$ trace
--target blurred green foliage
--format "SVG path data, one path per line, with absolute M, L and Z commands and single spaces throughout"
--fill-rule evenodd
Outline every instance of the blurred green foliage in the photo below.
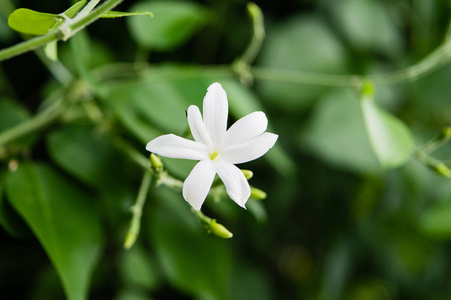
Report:
M 105 299 L 126 300 L 159 299 L 449 299 L 451 295 L 451 258 L 449 252 L 451 233 L 451 182 L 433 170 L 438 161 L 451 168 L 450 145 L 445 143 L 435 152 L 421 156 L 422 147 L 451 122 L 449 53 L 434 55 L 442 67 L 423 78 L 409 77 L 402 83 L 375 85 L 374 99 L 361 101 L 360 91 L 352 81 L 342 84 L 314 84 L 329 80 L 327 76 L 353 74 L 365 76 L 403 69 L 417 63 L 448 39 L 451 5 L 447 0 L 323 0 L 257 1 L 265 16 L 266 39 L 254 65 L 254 85 L 243 84 L 231 65 L 245 50 L 252 37 L 252 25 L 246 14 L 246 1 L 173 1 L 129 0 L 116 9 L 123 11 L 151 11 L 153 15 L 98 21 L 58 47 L 60 62 L 51 62 L 38 50 L 0 63 L 0 135 L 53 109 L 52 119 L 36 130 L 0 146 L 0 299 Z M 178 191 L 153 184 L 144 207 L 137 244 L 127 251 L 122 247 L 143 172 L 139 162 L 146 154 L 145 143 L 162 134 L 189 135 L 184 109 L 193 104 L 200 106 L 207 87 L 218 80 L 228 93 L 231 121 L 259 109 L 268 114 L 270 131 L 279 134 L 277 146 L 262 159 L 241 166 L 254 172 L 250 184 L 268 193 L 265 200 L 250 199 L 245 211 L 225 197 L 207 199 L 204 212 L 226 226 L 235 236 L 227 241 L 207 233 Z M 20 42 L 23 37 L 9 29 L 6 17 L 19 7 L 55 14 L 64 11 L 77 1 L 0 0 L 0 50 Z M 168 173 L 184 181 L 194 162 L 162 158 Z M 285 80 L 270 68 L 293 72 L 292 80 Z M 135 157 L 121 147 L 125 143 L 136 150 Z

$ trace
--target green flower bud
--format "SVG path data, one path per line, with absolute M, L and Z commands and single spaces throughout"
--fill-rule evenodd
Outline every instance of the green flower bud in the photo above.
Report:
M 153 153 L 151 153 L 150 158 L 150 162 L 152 169 L 153 169 L 158 173 L 160 173 L 163 169 L 163 164 L 160 158 Z
M 219 237 L 227 239 L 233 237 L 233 234 L 228 230 L 221 224 L 217 223 L 215 219 L 212 219 L 209 224 L 210 229 L 212 233 Z
M 243 169 L 241 170 L 247 180 L 251 179 L 253 176 L 253 172 L 249 170 Z
M 257 188 L 253 187 L 251 187 L 251 193 L 250 197 L 256 199 L 261 200 L 266 199 L 267 195 L 265 192 Z
M 373 98 L 375 93 L 375 89 L 373 84 L 372 81 L 371 81 L 367 79 L 367 80 L 364 81 L 361 88 L 361 95 L 362 97 L 366 97 Z

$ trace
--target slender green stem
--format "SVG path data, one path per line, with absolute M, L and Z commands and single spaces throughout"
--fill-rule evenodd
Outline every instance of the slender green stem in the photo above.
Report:
M 50 124 L 56 120 L 61 116 L 64 111 L 65 106 L 63 104 L 59 99 L 56 103 L 43 112 L 38 114 L 34 117 L 20 124 L 5 131 L 0 133 L 0 146 L 3 146 L 12 141 L 26 135 L 36 131 L 45 127 Z
M 219 237 L 228 239 L 229 238 L 233 237 L 233 234 L 226 228 L 221 224 L 217 223 L 216 220 L 209 217 L 203 214 L 200 210 L 198 211 L 192 208 L 191 210 L 198 218 L 200 222 L 206 229 L 209 233 L 211 233 L 210 232 Z
M 192 208 L 191 209 L 191 210 L 198 218 L 203 225 L 207 225 L 208 226 L 209 224 L 213 219 L 203 214 L 204 213 L 200 210 L 196 210 Z
M 448 64 L 451 59 L 451 39 L 448 39 L 439 47 L 429 55 L 417 63 L 411 66 L 401 70 L 387 73 L 370 75 L 366 76 L 356 75 L 327 74 L 307 72 L 250 66 L 249 70 L 254 78 L 258 80 L 310 85 L 314 86 L 333 87 L 347 87 L 360 88 L 367 79 L 371 80 L 375 86 L 384 86 L 397 85 L 415 81 Z M 147 68 L 143 64 L 142 68 L 127 64 L 112 65 L 105 68 L 95 70 L 94 77 L 102 81 L 109 81 L 108 83 L 117 86 L 125 86 L 140 85 L 148 81 L 156 82 L 156 81 L 179 80 L 194 78 L 229 78 L 234 76 L 233 70 L 236 71 L 236 63 L 233 67 L 226 65 L 207 66 L 197 67 L 191 66 L 172 68 L 154 66 Z M 140 76 L 140 80 L 133 79 L 130 83 L 118 76 L 127 76 L 132 77 L 138 75 Z M 111 81 L 113 79 L 119 79 L 121 84 Z
M 425 58 L 417 63 L 411 66 L 401 70 L 387 73 L 364 76 L 356 75 L 335 75 L 285 70 L 256 67 L 251 67 L 250 71 L 255 79 L 270 81 L 294 83 L 299 84 L 305 84 L 317 86 L 334 87 L 360 87 L 363 83 L 365 79 L 369 79 L 377 86 L 392 86 L 415 81 L 448 64 L 451 59 L 451 39 L 447 41 Z
M 384 74 L 372 75 L 368 76 L 374 83 L 374 84 L 379 86 L 396 85 L 408 82 L 412 82 L 417 80 L 425 76 L 446 65 L 450 62 L 451 56 L 451 39 L 447 39 L 443 44 L 426 57 L 417 63 L 411 66 L 401 70 Z
M 441 147 L 445 144 L 449 142 L 451 139 L 451 126 L 442 129 L 438 136 L 423 146 L 420 147 L 419 150 L 426 154 L 429 154 L 433 152 L 437 149 Z
M 148 170 L 150 166 L 150 162 L 148 158 L 147 158 L 133 147 L 133 146 L 129 144 L 122 139 L 117 138 L 114 142 L 115 146 L 123 153 L 127 156 L 137 165 L 145 170 Z M 167 171 L 161 170 L 156 173 L 157 181 L 157 185 L 165 185 L 173 189 L 177 190 L 181 190 L 183 186 L 183 182 L 169 175 Z
M 316 86 L 335 87 L 339 87 L 360 86 L 363 78 L 356 75 L 336 75 L 315 73 L 296 71 L 269 68 L 259 67 L 251 67 L 250 71 L 255 79 L 269 81 L 311 85 Z
M 111 10 L 122 2 L 124 0 L 107 0 L 107 1 L 87 15 L 85 16 L 81 14 L 78 15 L 73 19 L 69 22 L 68 31 L 64 30 L 64 24 L 57 30 L 63 31 L 64 35 L 62 40 L 65 41 L 74 35 L 79 31 L 84 29 L 87 26 L 103 16 L 107 12 Z M 89 3 L 98 1 L 94 0 Z
M 52 32 L 45 35 L 34 38 L 20 43 L 5 49 L 0 50 L 0 61 L 2 61 L 24 53 L 41 47 L 53 41 L 60 39 L 62 36 L 60 32 L 57 30 Z
M 251 84 L 253 81 L 253 77 L 250 71 L 250 66 L 254 61 L 261 49 L 265 35 L 265 32 L 263 19 L 263 15 L 259 7 L 254 3 L 250 2 L 247 6 L 248 12 L 252 22 L 253 28 L 253 34 L 249 45 L 243 55 L 239 58 L 232 64 L 232 68 L 240 78 L 243 83 L 247 84 Z
M 70 71 L 59 61 L 52 61 L 46 57 L 43 51 L 38 50 L 36 53 L 39 58 L 48 69 L 59 82 L 66 86 L 70 84 L 74 79 L 74 77 Z
M 162 171 L 164 172 L 160 172 L 158 178 L 157 185 L 165 185 L 175 190 L 182 190 L 183 186 L 183 182 L 171 176 L 167 171 Z
M 430 156 L 426 153 L 420 149 L 419 149 L 415 151 L 413 156 L 421 163 L 435 172 L 440 175 L 449 178 L 451 178 L 451 170 L 447 165 L 447 164 Z
M 255 3 L 250 2 L 247 6 L 248 11 L 252 21 L 253 27 L 253 35 L 250 43 L 248 47 L 245 52 L 239 60 L 241 62 L 247 65 L 252 64 L 260 51 L 263 41 L 265 37 L 265 32 L 263 19 L 263 15 L 259 7 Z
M 53 41 L 59 40 L 63 40 L 65 41 L 87 26 L 101 17 L 105 13 L 109 11 L 122 2 L 124 0 L 107 0 L 106 2 L 87 15 L 78 17 L 78 15 L 73 19 L 66 23 L 64 23 L 57 29 L 45 35 L 36 37 L 32 39 L 20 43 L 0 51 L 0 61 L 2 61 L 21 54 L 41 47 Z
M 91 0 L 88 4 L 84 6 L 84 8 L 77 14 L 81 17 L 87 16 L 95 7 L 100 1 L 101 0 Z
M 145 204 L 150 186 L 152 177 L 152 173 L 149 169 L 144 171 L 144 175 L 140 186 L 136 202 L 133 206 L 132 209 L 133 216 L 132 217 L 128 232 L 127 232 L 124 244 L 124 249 L 129 249 L 133 246 L 136 241 L 137 237 L 139 236 L 141 219 L 144 204 Z

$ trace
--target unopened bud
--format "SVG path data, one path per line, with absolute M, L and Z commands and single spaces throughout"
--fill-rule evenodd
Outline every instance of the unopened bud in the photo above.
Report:
M 241 170 L 244 175 L 246 179 L 247 180 L 251 179 L 253 176 L 253 172 L 250 170 L 243 169 Z
M 267 195 L 265 192 L 257 188 L 253 187 L 251 187 L 251 193 L 250 197 L 256 199 L 261 200 L 266 199 Z
M 160 173 L 163 169 L 163 164 L 160 158 L 153 153 L 151 153 L 150 158 L 150 162 L 152 169 L 153 169 L 158 173 Z
M 233 237 L 233 234 L 221 224 L 216 222 L 216 220 L 214 219 L 212 219 L 209 224 L 209 228 L 210 227 L 212 233 L 219 237 L 227 239 Z
M 375 93 L 375 89 L 373 84 L 372 81 L 368 80 L 364 80 L 364 81 L 361 88 L 361 95 L 362 97 L 366 97 L 373 98 Z

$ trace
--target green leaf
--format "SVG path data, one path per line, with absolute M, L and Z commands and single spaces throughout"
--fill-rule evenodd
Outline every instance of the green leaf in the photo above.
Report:
M 305 14 L 295 16 L 268 28 L 267 34 L 258 63 L 264 67 L 305 72 L 333 74 L 347 72 L 346 53 L 340 41 L 321 18 L 309 14 L 308 18 Z M 279 110 L 290 113 L 302 111 L 309 107 L 313 102 L 329 90 L 323 87 L 314 87 L 307 85 L 270 81 L 265 81 L 261 84 L 256 85 L 257 90 L 267 102 Z
M 124 218 L 128 218 L 129 211 L 128 208 L 132 206 L 135 200 L 137 187 L 133 185 L 132 176 L 136 174 L 136 169 L 130 169 L 126 163 L 129 162 L 125 156 L 117 151 L 113 142 L 104 134 L 89 126 L 73 125 L 52 132 L 47 139 L 47 145 L 51 159 L 66 171 L 94 189 L 97 196 L 102 202 L 103 208 L 102 213 L 108 220 L 113 228 L 121 226 Z M 118 227 L 116 234 L 123 238 L 123 236 Z M 145 152 L 144 144 L 141 151 Z M 129 170 L 133 173 L 126 172 Z
M 380 163 L 383 168 L 394 168 L 403 164 L 409 159 L 414 147 L 413 139 L 410 131 L 407 126 L 398 119 L 383 109 L 379 107 L 371 97 L 363 97 L 361 104 L 362 109 L 370 144 Z
M 19 32 L 32 35 L 43 35 L 48 33 L 56 29 L 60 25 L 64 22 L 64 18 L 61 15 L 55 14 L 44 13 L 24 8 L 19 8 L 10 15 L 8 19 L 8 25 L 13 29 Z M 76 3 L 64 12 L 65 15 L 70 18 L 74 17 L 83 7 L 86 4 L 87 0 L 83 0 Z
M 159 189 L 159 198 L 161 207 L 152 211 L 152 215 L 147 218 L 152 239 L 157 258 L 170 283 L 176 287 L 188 293 L 197 299 L 225 299 L 231 268 L 231 254 L 227 241 L 208 234 L 200 224 L 192 221 L 196 221 L 188 206 L 180 194 L 176 195 L 171 191 Z
M 124 185 L 120 183 L 125 179 L 122 175 L 126 172 L 122 167 L 123 158 L 116 150 L 113 144 L 106 136 L 95 131 L 94 128 L 87 126 L 67 126 L 62 129 L 52 132 L 47 139 L 47 143 L 51 158 L 68 172 L 87 184 L 93 187 L 104 189 L 112 189 L 110 188 Z
M 157 264 L 153 261 L 149 254 L 138 244 L 136 244 L 129 250 L 123 251 L 119 261 L 119 273 L 124 283 L 127 285 L 138 286 L 150 290 L 154 289 L 159 283 L 158 274 L 156 268 Z
M 351 91 L 347 90 L 335 90 L 321 99 L 321 100 L 314 109 L 310 121 L 301 132 L 300 141 L 300 148 L 309 152 L 323 160 L 335 166 L 362 173 L 375 172 L 378 168 L 378 162 L 369 144 L 366 132 L 364 128 L 365 125 L 359 105 Z
M 114 11 L 110 11 L 103 15 L 102 14 L 102 18 L 116 18 L 132 16 L 148 16 L 153 17 L 153 15 L 151 12 L 145 11 L 124 12 L 122 12 Z
M 63 13 L 67 16 L 67 17 L 72 18 L 84 7 L 87 2 L 86 0 L 81 0 L 73 5 Z
M 7 232 L 11 235 L 17 237 L 22 237 L 31 236 L 31 233 L 27 226 L 21 218 L 14 210 L 6 200 L 4 196 L 4 191 L 3 184 L 4 183 L 0 182 L 0 224 L 5 230 Z
M 164 1 L 157 1 L 153 2 L 141 2 L 131 7 L 133 11 L 151 11 L 155 17 L 151 18 L 131 18 L 127 20 L 132 36 L 139 45 L 143 47 L 163 51 L 171 50 L 179 46 L 185 42 L 199 30 L 203 26 L 210 20 L 209 16 L 206 9 L 202 6 L 198 4 L 190 2 Z
M 6 179 L 8 199 L 16 210 L 29 225 L 41 243 L 50 258 L 58 273 L 63 284 L 67 298 L 71 300 L 80 300 L 87 299 L 89 284 L 92 272 L 98 261 L 102 245 L 102 232 L 99 220 L 94 209 L 92 199 L 73 185 L 60 174 L 47 165 L 31 163 L 26 163 L 21 165 L 15 173 L 9 173 Z
M 58 15 L 46 13 L 43 13 L 23 8 L 21 8 L 16 10 L 9 16 L 8 20 L 8 24 L 11 28 L 15 30 L 26 34 L 37 35 L 42 35 L 46 34 L 54 29 L 55 25 L 64 21 L 64 18 Z
M 376 1 L 345 0 L 336 2 L 328 8 L 331 8 L 331 13 L 339 20 L 338 25 L 351 43 L 355 47 L 369 51 L 382 51 L 390 55 L 400 54 L 402 47 L 402 38 L 395 24 L 392 20 L 385 3 Z
M 29 119 L 30 115 L 28 111 L 21 105 L 17 102 L 14 101 L 7 98 L 0 98 L 0 132 L 8 129 L 25 121 Z M 22 145 L 28 145 L 32 143 L 36 135 L 30 134 L 14 141 L 11 143 Z
M 439 203 L 432 207 L 424 213 L 421 216 L 419 220 L 419 227 L 422 232 L 426 235 L 434 238 L 441 239 L 447 239 L 451 238 L 451 203 Z

